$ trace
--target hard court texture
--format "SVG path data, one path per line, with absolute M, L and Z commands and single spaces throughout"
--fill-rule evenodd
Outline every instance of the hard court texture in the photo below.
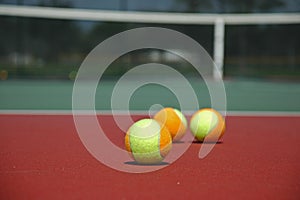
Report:
M 300 117 L 253 117 L 231 116 L 226 118 L 227 129 L 221 143 L 218 143 L 210 154 L 201 161 L 198 157 L 198 153 L 202 144 L 193 142 L 189 149 L 180 159 L 159 171 L 143 174 L 131 174 L 119 172 L 109 168 L 102 164 L 90 155 L 81 142 L 75 128 L 73 120 L 71 115 L 32 115 L 0 114 L 0 199 L 109 199 L 176 199 L 180 198 L 195 199 L 300 199 Z M 98 117 L 105 130 L 109 132 L 108 136 L 117 146 L 124 147 L 124 134 L 115 124 L 111 115 L 102 115 Z M 136 120 L 144 116 L 135 116 Z M 182 145 L 180 142 L 173 145 Z

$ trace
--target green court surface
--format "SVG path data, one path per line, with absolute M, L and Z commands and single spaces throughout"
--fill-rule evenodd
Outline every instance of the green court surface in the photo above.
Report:
M 300 82 L 277 82 L 249 80 L 224 80 L 226 90 L 227 100 L 227 110 L 232 111 L 279 111 L 300 112 Z M 69 81 L 55 81 L 33 80 L 27 81 L 8 80 L 0 82 L 0 110 L 68 110 L 72 109 L 72 96 L 73 82 Z M 130 103 L 130 109 L 135 110 L 148 110 L 151 105 L 159 103 L 165 106 L 171 106 L 178 107 L 179 105 L 175 96 L 167 89 L 157 85 L 147 85 L 140 88 L 131 96 Z M 111 96 L 115 82 L 111 80 L 101 81 L 96 94 L 96 110 L 111 110 Z M 204 82 L 200 80 L 193 80 L 191 83 L 198 97 L 199 107 L 206 107 L 210 106 L 210 97 Z

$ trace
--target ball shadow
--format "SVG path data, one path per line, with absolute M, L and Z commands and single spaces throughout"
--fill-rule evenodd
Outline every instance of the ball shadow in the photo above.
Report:
M 191 143 L 200 144 L 215 144 L 215 142 L 208 142 L 193 140 L 195 141 L 191 141 Z M 224 141 L 220 141 L 216 142 L 216 144 L 222 144 L 223 142 Z
M 142 164 L 135 161 L 127 161 L 123 163 L 129 165 L 144 166 L 161 166 L 168 165 L 170 164 L 166 162 L 162 162 L 155 164 Z
M 174 141 L 171 143 L 176 144 L 181 144 L 185 142 L 183 141 Z

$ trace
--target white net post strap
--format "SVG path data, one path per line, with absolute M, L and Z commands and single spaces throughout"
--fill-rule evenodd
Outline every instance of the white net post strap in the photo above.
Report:
M 223 19 L 222 18 L 218 18 L 215 20 L 214 31 L 214 56 L 215 66 L 213 70 L 213 78 L 216 80 L 222 80 L 223 78 L 223 74 L 224 56 L 224 42 L 225 28 L 225 24 Z

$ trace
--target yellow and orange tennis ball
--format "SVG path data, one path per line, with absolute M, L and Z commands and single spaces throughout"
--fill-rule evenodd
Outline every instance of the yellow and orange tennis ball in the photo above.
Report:
M 156 164 L 161 162 L 169 152 L 172 146 L 172 139 L 170 134 L 167 128 L 163 126 L 156 121 L 152 119 L 143 119 L 134 123 L 128 130 L 125 137 L 125 145 L 126 149 L 137 163 L 144 164 Z
M 190 129 L 195 138 L 199 141 L 212 142 L 216 142 L 224 135 L 225 129 L 225 121 L 223 117 L 220 113 L 213 109 L 209 108 L 205 108 L 205 109 L 198 110 L 192 117 L 190 121 Z
M 157 113 L 155 114 L 154 119 L 164 126 L 168 129 L 172 137 L 172 140 L 175 141 L 179 141 L 184 135 L 186 131 L 187 127 L 187 121 L 184 115 L 178 110 L 174 108 L 167 107 L 162 109 Z
M 136 122 L 128 129 L 125 138 L 125 148 L 136 162 L 142 164 L 156 164 L 161 162 L 171 150 L 172 146 L 172 141 L 179 141 L 184 135 L 187 128 L 187 121 L 184 115 L 179 110 L 172 108 L 164 108 L 154 115 L 154 119 L 143 119 Z M 199 141 L 212 142 L 216 142 L 224 135 L 225 129 L 225 121 L 222 115 L 214 109 L 209 108 L 205 108 L 194 113 L 190 121 L 190 129 L 195 138 Z

